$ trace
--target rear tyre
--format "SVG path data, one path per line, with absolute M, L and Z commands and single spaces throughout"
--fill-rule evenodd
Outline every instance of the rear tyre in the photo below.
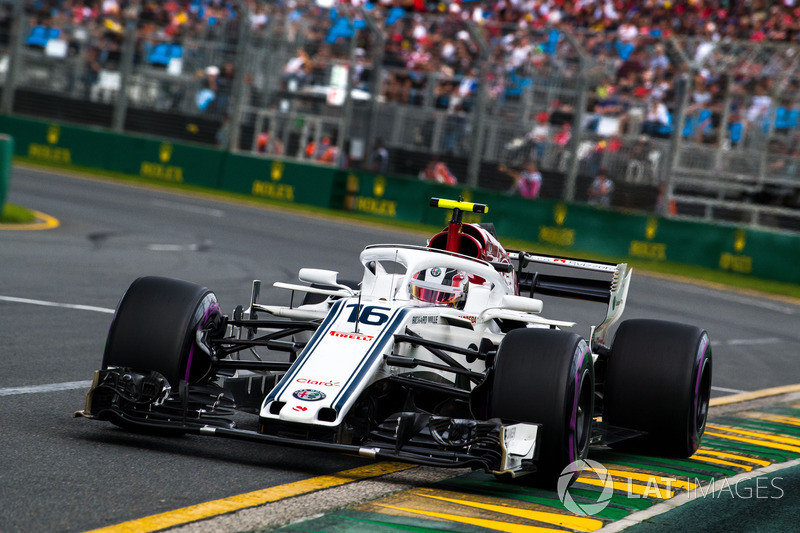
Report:
M 201 328 L 220 323 L 221 313 L 214 293 L 202 286 L 182 280 L 160 277 L 143 277 L 134 281 L 123 296 L 118 305 L 110 327 L 103 358 L 102 368 L 123 367 L 146 371 L 156 371 L 163 375 L 175 391 L 182 379 L 193 384 L 207 382 L 212 376 L 211 357 L 196 344 L 196 332 Z
M 524 483 L 553 487 L 566 467 L 587 456 L 591 434 L 594 402 L 594 371 L 591 356 L 586 341 L 576 334 L 558 330 L 524 328 L 510 331 L 501 343 L 496 356 L 488 408 L 489 417 L 512 421 L 542 424 L 537 466 L 537 473 L 522 477 Z M 573 471 L 570 481 L 577 477 L 577 471 Z
M 642 436 L 612 444 L 614 448 L 645 453 L 681 457 L 689 457 L 698 449 L 705 427 L 709 404 L 712 372 L 712 357 L 708 334 L 697 327 L 671 322 L 647 319 L 635 319 L 621 323 L 614 339 L 608 362 L 604 398 L 603 419 L 611 425 L 647 432 Z

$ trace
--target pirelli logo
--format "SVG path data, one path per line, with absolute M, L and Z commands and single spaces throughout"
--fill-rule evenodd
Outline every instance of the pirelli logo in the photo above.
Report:
M 374 339 L 374 336 L 370 335 L 366 335 L 357 333 L 347 332 L 334 331 L 330 331 L 330 335 L 335 337 L 353 339 L 357 340 L 370 341 Z

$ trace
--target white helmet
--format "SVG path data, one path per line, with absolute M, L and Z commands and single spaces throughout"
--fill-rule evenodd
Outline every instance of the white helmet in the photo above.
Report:
M 457 307 L 465 301 L 468 287 L 468 274 L 451 268 L 433 267 L 416 273 L 411 277 L 410 292 L 413 298 L 426 302 Z

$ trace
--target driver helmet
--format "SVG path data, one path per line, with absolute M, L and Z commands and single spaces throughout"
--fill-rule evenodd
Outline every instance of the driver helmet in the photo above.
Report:
M 462 305 L 466 298 L 468 286 L 468 274 L 451 268 L 435 267 L 417 272 L 411 278 L 410 290 L 412 297 L 418 300 L 439 305 L 449 305 L 455 307 Z

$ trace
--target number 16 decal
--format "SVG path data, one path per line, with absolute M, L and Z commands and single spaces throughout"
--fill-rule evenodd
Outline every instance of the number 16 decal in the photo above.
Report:
M 368 325 L 374 326 L 378 326 L 382 325 L 388 321 L 391 308 L 376 306 L 360 306 L 357 304 L 352 304 L 345 306 L 348 308 L 354 308 L 348 318 L 347 322 L 357 322 Z

